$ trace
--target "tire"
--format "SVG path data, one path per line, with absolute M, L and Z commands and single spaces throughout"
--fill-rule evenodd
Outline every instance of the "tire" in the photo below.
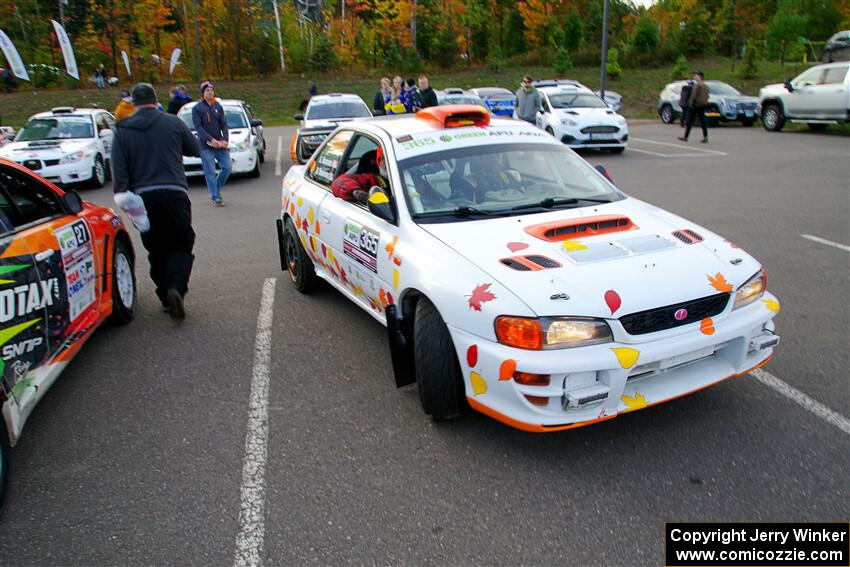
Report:
M 308 293 L 318 287 L 319 279 L 315 272 L 313 264 L 303 247 L 296 229 L 291 219 L 287 217 L 284 233 L 284 249 L 290 280 L 295 288 L 302 293 Z
M 97 155 L 92 168 L 92 176 L 89 182 L 90 186 L 97 189 L 102 188 L 106 182 L 106 167 L 102 156 Z
M 262 154 L 259 152 L 257 152 L 257 158 L 255 161 L 255 165 L 253 169 L 247 174 L 248 177 L 253 178 L 259 178 L 261 174 L 260 166 L 261 160 L 260 155 Z
M 620 154 L 624 152 L 625 148 L 626 147 L 618 147 L 614 148 L 608 148 L 608 152 L 615 154 Z
M 11 451 L 7 432 L 4 419 L 0 416 L 0 512 L 2 512 L 2 507 L 7 491 L 12 470 Z
M 122 239 L 116 238 L 112 256 L 112 313 L 109 319 L 113 324 L 123 325 L 129 323 L 135 317 L 137 305 L 137 290 L 133 258 L 127 246 Z
M 672 124 L 675 120 L 675 114 L 672 106 L 668 104 L 664 104 L 660 111 L 660 115 L 661 119 L 664 124 Z
M 112 164 L 111 160 L 107 160 L 105 165 L 106 169 L 106 181 L 112 181 L 113 176 L 112 173 Z
M 827 124 L 815 123 L 807 123 L 808 128 L 812 131 L 816 132 L 820 132 L 826 130 L 827 126 Z
M 457 418 L 465 407 L 463 379 L 460 366 L 449 331 L 436 308 L 428 299 L 424 297 L 417 302 L 414 323 L 414 362 L 420 399 L 424 412 L 430 415 L 436 422 Z
M 260 159 L 260 163 L 264 163 L 265 162 L 266 148 L 266 143 L 264 138 L 263 137 L 262 149 L 259 153 Z
M 755 122 L 755 118 L 751 119 L 745 118 L 743 119 L 742 120 L 742 125 L 745 127 L 752 127 Z
M 762 111 L 762 120 L 765 130 L 770 131 L 781 131 L 784 126 L 785 120 L 783 112 L 779 105 L 774 103 L 765 106 Z

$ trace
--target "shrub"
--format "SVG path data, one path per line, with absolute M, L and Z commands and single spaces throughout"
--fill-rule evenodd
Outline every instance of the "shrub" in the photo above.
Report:
M 659 42 L 659 32 L 658 27 L 654 20 L 644 12 L 638 19 L 636 23 L 634 32 L 631 38 L 631 46 L 636 50 L 640 52 L 650 52 L 655 49 Z
M 610 48 L 607 54 L 606 71 L 607 75 L 613 79 L 619 78 L 622 72 L 622 70 L 618 60 L 619 56 L 619 51 L 615 48 Z
M 457 58 L 458 48 L 457 39 L 451 22 L 446 22 L 443 28 L 439 33 L 437 37 L 437 50 L 435 59 L 438 65 L 442 68 L 446 69 L 452 67 L 455 63 Z
M 569 54 L 565 48 L 561 47 L 557 52 L 553 64 L 553 69 L 557 75 L 563 75 L 573 67 L 572 61 L 570 58 Z
M 417 51 L 411 47 L 406 51 L 402 67 L 406 72 L 417 73 L 422 70 L 422 61 Z
M 402 65 L 402 56 L 398 46 L 395 42 L 391 42 L 385 53 L 383 64 L 386 68 L 395 72 Z
M 499 72 L 505 67 L 505 62 L 502 56 L 502 52 L 497 43 L 494 43 L 491 49 L 489 58 L 488 65 L 491 71 L 495 72 Z
M 581 19 L 577 12 L 573 9 L 568 16 L 563 29 L 560 45 L 570 52 L 576 52 L 583 44 L 583 33 Z
M 315 49 L 309 58 L 309 67 L 313 70 L 324 72 L 334 69 L 338 66 L 338 61 L 333 45 L 328 37 L 324 36 L 319 41 Z
M 759 55 L 756 43 L 752 40 L 747 40 L 745 47 L 745 51 L 741 67 L 739 69 L 738 74 L 741 79 L 753 79 L 758 75 L 759 67 Z
M 669 76 L 669 80 L 678 80 L 687 78 L 689 69 L 688 64 L 687 58 L 683 55 L 679 55 L 676 60 L 674 67 L 671 72 Z

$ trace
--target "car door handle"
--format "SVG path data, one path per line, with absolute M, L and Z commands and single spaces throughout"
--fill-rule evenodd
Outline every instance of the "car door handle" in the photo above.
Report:
M 37 262 L 40 262 L 49 258 L 53 255 L 55 251 L 53 249 L 49 249 L 44 251 L 37 253 L 34 257 Z
M 321 220 L 322 218 L 323 223 L 328 224 L 330 223 L 330 215 L 326 214 L 320 214 Z

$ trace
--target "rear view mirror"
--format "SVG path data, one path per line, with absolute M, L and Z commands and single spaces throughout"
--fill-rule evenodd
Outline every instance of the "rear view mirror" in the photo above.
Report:
M 297 114 L 293 117 L 295 120 L 302 121 L 304 120 L 304 115 L 302 114 Z
M 784 84 L 785 88 L 790 92 L 794 92 L 794 87 L 790 79 L 785 79 Z
M 263 126 L 263 124 L 262 120 L 256 119 L 250 121 L 250 125 L 255 128 Z
M 79 213 L 83 210 L 83 203 L 82 199 L 76 190 L 68 190 L 63 194 L 62 200 L 65 205 L 68 212 L 75 215 Z
M 373 186 L 370 190 L 367 205 L 370 212 L 377 217 L 382 219 L 392 224 L 396 224 L 396 216 L 390 199 L 381 187 Z
M 604 165 L 600 164 L 595 165 L 595 169 L 605 177 L 608 181 L 613 183 L 613 181 L 610 175 Z

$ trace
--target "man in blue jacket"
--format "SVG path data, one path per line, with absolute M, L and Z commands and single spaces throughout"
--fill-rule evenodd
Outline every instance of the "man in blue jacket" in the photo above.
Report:
M 231 161 L 228 148 L 229 138 L 228 128 L 225 113 L 222 107 L 215 98 L 214 86 L 211 81 L 204 81 L 200 86 L 202 99 L 192 110 L 193 123 L 199 139 L 201 148 L 200 155 L 204 174 L 211 197 L 211 205 L 220 207 L 224 205 L 221 195 L 221 189 L 227 181 L 231 171 Z M 216 176 L 216 161 L 220 170 Z

